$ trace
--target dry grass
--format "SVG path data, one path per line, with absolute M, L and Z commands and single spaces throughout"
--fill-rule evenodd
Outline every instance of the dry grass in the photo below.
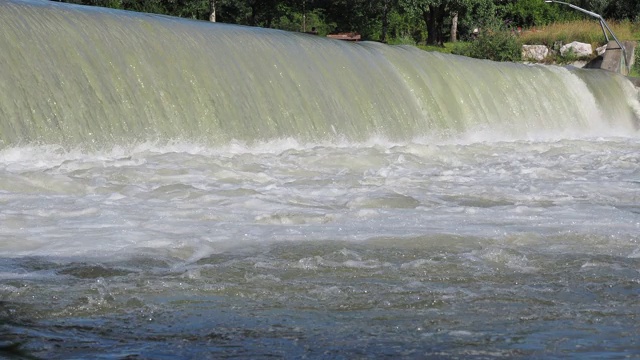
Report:
M 573 41 L 577 41 L 591 44 L 594 48 L 604 45 L 606 42 L 600 23 L 594 19 L 592 20 L 581 20 L 563 23 L 555 23 L 542 28 L 534 29 L 523 31 L 520 37 L 520 41 L 524 44 L 553 46 L 554 42 L 561 41 L 566 44 Z M 616 22 L 612 21 L 607 23 L 616 36 L 620 41 L 627 40 L 637 40 L 640 33 L 639 25 L 628 21 Z M 607 34 L 611 40 L 612 38 L 608 32 Z

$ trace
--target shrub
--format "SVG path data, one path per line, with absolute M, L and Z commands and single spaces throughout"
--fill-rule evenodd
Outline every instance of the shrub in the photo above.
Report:
M 468 56 L 470 52 L 470 48 L 472 44 L 471 42 L 454 42 L 456 43 L 451 43 L 451 53 L 455 54 Z
M 464 46 L 458 46 L 453 49 L 453 53 L 480 59 L 487 59 L 495 61 L 521 61 L 521 44 L 516 36 L 513 32 L 505 29 L 482 30 L 478 38 Z
M 389 39 L 388 44 L 393 45 L 416 45 L 416 42 L 412 37 L 405 34 L 406 35 L 404 35 L 400 37 L 396 37 Z
M 636 49 L 635 54 L 635 58 L 634 63 L 632 67 L 629 75 L 635 77 L 640 77 L 640 49 Z
M 562 19 L 564 17 L 557 6 L 551 6 L 543 1 L 539 0 L 519 0 L 506 5 L 504 8 L 503 18 L 509 20 L 519 26 L 526 27 L 539 26 L 548 24 Z

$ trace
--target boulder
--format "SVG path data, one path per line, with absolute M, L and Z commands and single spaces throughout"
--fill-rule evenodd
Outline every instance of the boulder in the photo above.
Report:
M 607 48 L 607 44 L 604 45 L 600 47 L 596 48 L 596 52 L 598 56 L 602 56 L 605 52 Z
M 593 51 L 591 44 L 582 43 L 575 41 L 570 43 L 563 46 L 560 50 L 561 56 L 565 56 L 572 51 L 575 56 L 579 58 L 582 57 L 588 57 L 592 55 Z
M 541 61 L 545 59 L 549 53 L 549 49 L 544 45 L 522 45 L 522 59 L 526 61 L 526 60 L 530 60 Z

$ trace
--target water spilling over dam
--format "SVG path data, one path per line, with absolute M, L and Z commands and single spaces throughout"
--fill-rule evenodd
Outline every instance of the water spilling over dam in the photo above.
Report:
M 602 71 L 497 63 L 368 42 L 347 43 L 309 35 L 34 0 L 0 1 L 0 358 L 364 358 L 631 357 L 638 354 L 640 275 L 640 134 L 638 130 L 638 92 L 625 77 Z
M 110 144 L 161 139 L 196 140 L 214 146 L 234 140 L 252 141 L 292 137 L 308 142 L 337 138 L 361 142 L 375 135 L 400 141 L 421 136 L 443 137 L 485 129 L 498 129 L 506 136 L 519 139 L 550 132 L 630 130 L 637 128 L 637 96 L 624 78 L 604 72 L 569 70 L 563 68 L 496 63 L 421 51 L 412 47 L 391 47 L 374 43 L 349 44 L 297 33 L 184 20 L 97 8 L 75 7 L 43 1 L 9 2 L 2 4 L 2 77 L 0 138 L 4 146 L 20 143 Z

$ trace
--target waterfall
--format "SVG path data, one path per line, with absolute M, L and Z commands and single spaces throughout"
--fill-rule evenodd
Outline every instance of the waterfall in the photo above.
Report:
M 199 21 L 37 0 L 0 2 L 0 148 L 29 143 L 98 146 L 139 141 L 182 139 L 216 145 L 238 140 L 247 142 L 287 138 L 309 141 L 342 140 L 360 141 L 377 136 L 399 141 L 420 137 L 442 138 L 477 132 L 488 132 L 516 140 L 542 134 L 600 133 L 606 131 L 637 134 L 639 106 L 637 91 L 625 77 L 603 71 L 493 62 L 425 51 L 410 46 L 391 46 L 370 42 L 349 43 L 306 34 Z

